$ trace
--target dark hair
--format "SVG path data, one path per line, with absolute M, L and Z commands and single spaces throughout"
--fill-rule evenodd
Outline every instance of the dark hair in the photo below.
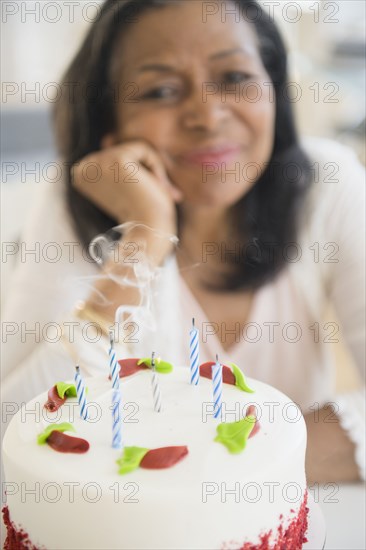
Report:
M 232 290 L 239 288 L 254 289 L 273 279 L 288 262 L 287 252 L 290 244 L 296 241 L 299 223 L 300 209 L 304 202 L 304 196 L 312 181 L 310 162 L 300 146 L 295 126 L 287 75 L 287 56 L 283 41 L 275 24 L 255 0 L 240 0 L 235 3 L 257 32 L 261 57 L 266 70 L 274 86 L 276 103 L 275 132 L 272 155 L 267 167 L 251 189 L 231 210 L 231 219 L 233 227 L 245 244 L 245 252 L 231 260 L 231 255 L 226 259 L 233 262 L 233 272 L 221 282 L 220 288 Z M 82 45 L 63 78 L 62 84 L 73 84 L 73 101 L 63 93 L 55 108 L 55 124 L 58 147 L 68 169 L 66 176 L 67 202 L 75 227 L 83 245 L 87 246 L 96 235 L 109 230 L 118 223 L 78 192 L 71 183 L 71 166 L 89 153 L 100 149 L 101 140 L 104 135 L 115 130 L 114 100 L 109 75 L 114 49 L 121 32 L 135 21 L 136 17 L 148 9 L 164 8 L 170 0 L 106 0 Z M 86 92 L 94 90 L 94 97 L 86 99 Z

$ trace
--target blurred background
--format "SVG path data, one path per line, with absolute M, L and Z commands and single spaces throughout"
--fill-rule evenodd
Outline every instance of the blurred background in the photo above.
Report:
M 1 123 L 1 221 L 2 241 L 16 242 L 20 237 L 22 226 L 36 189 L 43 176 L 53 179 L 52 165 L 57 159 L 52 132 L 50 114 L 57 91 L 57 83 L 97 15 L 102 1 L 76 1 L 40 2 L 19 0 L 1 2 L 1 68 L 2 90 Z M 289 52 L 291 90 L 301 134 L 320 136 L 336 140 L 352 148 L 362 163 L 366 162 L 365 145 L 365 0 L 299 0 L 295 2 L 262 0 L 261 5 L 272 14 L 282 30 Z M 333 345 L 338 367 L 338 387 L 344 391 L 359 386 L 358 377 L 346 347 L 341 343 Z M 349 545 L 343 546 L 335 532 L 329 534 L 327 548 L 365 548 L 365 540 L 346 538 Z M 10 283 L 12 265 L 2 263 L 2 298 Z M 354 507 L 355 525 L 364 525 L 364 505 Z M 333 522 L 343 526 L 342 507 L 336 513 L 333 505 Z M 329 320 L 335 320 L 334 312 L 329 310 Z M 349 497 L 355 503 L 353 492 Z

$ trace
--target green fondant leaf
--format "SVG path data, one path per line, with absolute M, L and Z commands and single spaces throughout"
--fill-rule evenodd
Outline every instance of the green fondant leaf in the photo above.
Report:
M 130 447 L 124 447 L 122 457 L 116 461 L 119 466 L 119 474 L 123 475 L 132 471 L 138 468 L 142 460 L 149 450 L 148 448 L 144 448 L 134 446 Z
M 238 366 L 233 363 L 229 363 L 232 367 L 236 382 L 235 381 L 235 385 L 244 391 L 250 393 L 254 393 L 255 391 L 248 386 L 245 380 L 244 374 L 243 373 Z
M 217 426 L 217 435 L 214 441 L 224 444 L 231 453 L 236 454 L 242 452 L 245 448 L 247 440 L 255 425 L 256 419 L 254 415 L 249 415 L 239 421 L 230 423 L 222 423 Z
M 173 371 L 173 366 L 171 363 L 164 361 L 159 358 L 157 358 L 156 360 L 155 358 L 155 363 L 156 371 L 160 373 L 169 373 Z M 150 368 L 151 368 L 151 358 L 144 358 L 139 360 L 137 364 L 139 365 L 144 364 Z
M 66 397 L 77 397 L 77 393 L 75 384 L 71 383 L 61 382 L 57 382 L 56 385 L 57 392 L 60 398 L 64 398 L 66 393 Z
M 60 398 L 71 397 L 77 397 L 77 392 L 75 384 L 71 383 L 61 382 L 57 382 L 56 385 L 57 392 Z M 88 393 L 88 387 L 85 388 L 86 394 Z
M 45 444 L 52 431 L 58 431 L 63 432 L 68 431 L 72 431 L 76 432 L 72 424 L 65 422 L 64 423 L 56 424 L 50 424 L 42 433 L 38 435 L 37 440 L 38 444 L 43 445 L 41 444 Z

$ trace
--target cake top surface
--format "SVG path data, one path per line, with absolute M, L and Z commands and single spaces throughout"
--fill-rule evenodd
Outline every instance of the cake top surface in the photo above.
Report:
M 245 449 L 237 454 L 231 454 L 226 447 L 215 439 L 220 421 L 213 418 L 213 399 L 212 380 L 201 377 L 198 386 L 192 386 L 189 382 L 189 369 L 185 367 L 175 367 L 172 373 L 157 375 L 161 391 L 162 409 L 160 413 L 153 411 L 152 372 L 147 369 L 120 380 L 123 413 L 122 438 L 124 445 L 152 449 L 171 446 L 188 446 L 188 456 L 170 468 L 155 470 L 138 469 L 123 476 L 119 476 L 117 461 L 123 452 L 112 448 L 112 391 L 110 379 L 106 376 L 86 379 L 89 421 L 81 419 L 77 397 L 70 397 L 56 412 L 50 412 L 43 408 L 49 394 L 45 392 L 22 407 L 12 420 L 4 437 L 3 452 L 37 479 L 51 479 L 60 482 L 97 480 L 101 484 L 112 484 L 117 480 L 147 482 L 158 491 L 189 491 L 193 485 L 209 480 L 222 480 L 234 482 L 239 478 L 244 481 L 264 476 L 283 460 L 284 453 L 295 453 L 303 445 L 306 429 L 304 420 L 299 409 L 289 398 L 271 386 L 253 379 L 246 380 L 255 393 L 245 393 L 235 385 L 223 384 L 223 405 L 221 422 L 227 423 L 239 421 L 246 416 L 250 405 L 255 404 L 260 430 L 247 441 Z M 76 431 L 68 434 L 87 440 L 90 445 L 88 452 L 81 454 L 58 453 L 47 445 L 37 445 L 37 438 L 50 424 L 70 422 Z

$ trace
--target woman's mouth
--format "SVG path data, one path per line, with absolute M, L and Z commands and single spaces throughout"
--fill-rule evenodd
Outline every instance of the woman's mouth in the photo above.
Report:
M 179 160 L 186 164 L 201 165 L 207 163 L 219 163 L 217 164 L 228 162 L 238 156 L 241 150 L 240 146 L 236 144 L 224 144 L 226 145 L 221 145 L 191 150 L 179 156 Z

